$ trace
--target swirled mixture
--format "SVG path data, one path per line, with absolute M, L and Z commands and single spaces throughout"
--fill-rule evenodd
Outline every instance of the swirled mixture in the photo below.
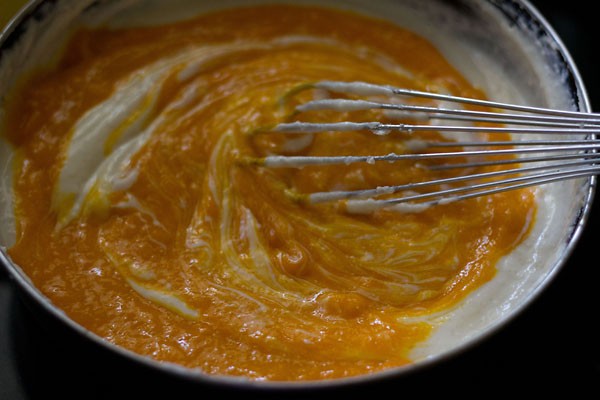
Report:
M 4 132 L 18 153 L 13 177 L 18 238 L 9 252 L 41 291 L 78 323 L 107 340 L 140 354 L 214 374 L 240 376 L 258 380 L 316 380 L 361 375 L 411 363 L 410 353 L 436 328 L 431 315 L 440 315 L 494 276 L 496 262 L 515 248 L 528 232 L 536 210 L 533 192 L 523 190 L 416 210 L 380 209 L 365 213 L 351 213 L 343 202 L 308 204 L 291 195 L 332 190 L 369 188 L 453 175 L 409 162 L 294 168 L 267 168 L 248 161 L 271 155 L 371 155 L 414 151 L 409 142 L 416 137 L 452 140 L 437 133 L 376 135 L 369 131 L 282 135 L 268 130 L 280 122 L 395 121 L 404 117 L 380 111 L 348 110 L 294 112 L 297 103 L 335 95 L 319 89 L 296 90 L 309 83 L 325 80 L 363 81 L 477 97 L 484 97 L 424 39 L 393 24 L 344 11 L 314 7 L 264 6 L 225 10 L 169 25 L 142 28 L 80 30 L 67 45 L 59 64 L 28 77 L 13 94 Z

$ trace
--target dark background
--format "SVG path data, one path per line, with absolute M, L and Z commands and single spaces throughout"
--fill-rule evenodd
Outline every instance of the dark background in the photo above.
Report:
M 393 398 L 428 398 L 439 395 L 485 398 L 500 394 L 513 396 L 558 394 L 573 399 L 600 399 L 600 329 L 598 325 L 599 314 L 600 242 L 600 204 L 596 201 L 586 228 L 569 260 L 549 286 L 529 307 L 501 331 L 456 357 L 399 379 L 378 382 L 374 384 L 330 391 L 290 393 L 270 392 L 232 392 L 219 387 L 198 385 L 159 376 L 142 368 L 117 359 L 80 340 L 69 331 L 51 329 L 36 319 L 17 297 L 4 271 L 0 267 L 0 400 L 59 399 L 184 398 L 221 398 L 229 394 L 246 398 L 362 398 L 389 396 Z M 600 72 L 597 57 L 600 20 L 591 8 L 596 2 L 579 0 L 563 1 L 536 0 L 532 2 L 552 25 L 569 50 L 579 69 L 588 92 L 594 111 L 600 111 Z

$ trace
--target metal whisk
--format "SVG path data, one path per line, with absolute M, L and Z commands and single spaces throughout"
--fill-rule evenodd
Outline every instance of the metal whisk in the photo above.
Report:
M 512 138 L 527 134 L 540 134 L 543 140 L 526 140 L 521 138 L 505 141 L 437 141 L 415 140 L 407 146 L 414 151 L 404 154 L 328 156 L 295 156 L 271 155 L 254 161 L 255 164 L 275 168 L 298 168 L 315 165 L 391 162 L 410 160 L 416 162 L 435 159 L 478 158 L 473 162 L 438 164 L 427 168 L 444 169 L 455 169 L 460 172 L 452 177 L 395 186 L 383 186 L 362 190 L 320 192 L 299 195 L 303 200 L 314 203 L 344 200 L 371 207 L 384 207 L 406 203 L 428 206 L 564 180 L 592 176 L 600 173 L 599 142 L 595 136 L 600 130 L 600 115 L 596 114 L 516 105 L 358 82 L 322 81 L 295 89 L 293 94 L 309 89 L 317 89 L 344 97 L 313 100 L 298 106 L 295 112 L 302 113 L 323 110 L 345 112 L 371 110 L 382 110 L 399 114 L 420 123 L 345 122 L 319 123 L 303 122 L 281 123 L 268 131 L 287 135 L 368 130 L 377 135 L 386 135 L 397 130 L 406 133 L 433 131 L 444 133 L 510 133 Z M 502 166 L 490 172 L 470 173 L 473 167 Z M 411 99 L 424 99 L 438 102 L 434 106 L 411 103 Z M 466 105 L 481 106 L 494 111 L 476 111 L 462 108 Z M 494 160 L 492 156 L 511 156 Z

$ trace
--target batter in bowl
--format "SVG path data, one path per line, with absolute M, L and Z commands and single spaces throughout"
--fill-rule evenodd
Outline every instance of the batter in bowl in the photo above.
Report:
M 290 96 L 301 85 L 322 80 L 361 81 L 475 97 L 484 97 L 426 40 L 391 23 L 332 8 L 281 6 L 236 8 L 162 26 L 80 30 L 66 46 L 58 63 L 27 77 L 13 93 L 3 134 L 16 150 L 13 176 L 17 237 L 8 253 L 42 292 L 77 323 L 113 343 L 140 354 L 214 374 L 275 381 L 319 380 L 361 375 L 411 363 L 410 352 L 436 329 L 432 316 L 438 317 L 494 276 L 496 262 L 517 247 L 528 234 L 537 210 L 532 190 L 515 191 L 411 212 L 384 209 L 365 214 L 350 213 L 341 203 L 313 205 L 302 204 L 287 194 L 343 189 L 348 190 L 449 176 L 408 163 L 272 169 L 254 166 L 246 160 L 273 154 L 308 155 L 388 154 L 407 151 L 408 134 L 375 135 L 370 132 L 332 133 L 287 137 L 269 132 L 268 127 L 288 121 L 391 120 L 395 116 L 365 111 L 336 114 L 324 111 L 295 115 L 294 104 L 332 94 L 310 89 Z M 433 132 L 430 137 L 449 140 Z

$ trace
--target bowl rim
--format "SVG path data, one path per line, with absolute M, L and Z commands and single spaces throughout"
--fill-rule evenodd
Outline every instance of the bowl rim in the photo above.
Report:
M 588 221 L 596 191 L 597 177 L 593 176 L 586 179 L 586 195 L 563 251 L 539 284 L 532 289 L 527 298 L 507 314 L 493 322 L 484 330 L 478 333 L 471 339 L 439 354 L 423 359 L 405 366 L 395 367 L 374 373 L 335 379 L 300 381 L 259 381 L 248 378 L 222 375 L 212 375 L 172 363 L 159 361 L 124 348 L 110 342 L 73 321 L 35 286 L 20 267 L 10 259 L 5 247 L 0 245 L 0 266 L 7 271 L 10 281 L 15 284 L 20 293 L 31 299 L 49 315 L 95 345 L 155 371 L 164 372 L 171 376 L 195 383 L 200 383 L 240 389 L 258 389 L 263 391 L 328 389 L 358 384 L 372 383 L 420 372 L 465 352 L 488 339 L 520 315 L 544 290 L 557 276 L 576 246 Z M 529 0 L 486 0 L 508 16 L 508 8 L 517 9 L 521 16 L 526 15 L 555 46 L 554 51 L 561 57 L 570 79 L 571 91 L 578 101 L 577 105 L 581 111 L 591 112 L 590 101 L 580 73 L 567 48 L 553 28 L 537 8 L 532 5 Z M 23 25 L 31 18 L 35 18 L 50 0 L 30 0 L 9 21 L 0 33 L 0 63 L 4 49 L 18 40 Z M 50 3 L 59 3 L 54 0 Z

